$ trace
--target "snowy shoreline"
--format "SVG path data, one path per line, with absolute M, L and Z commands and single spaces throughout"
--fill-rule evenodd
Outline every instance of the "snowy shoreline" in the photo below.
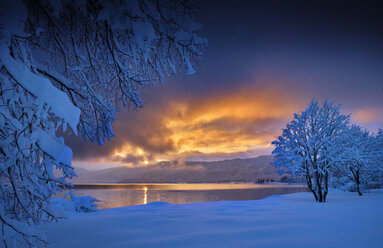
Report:
M 168 248 L 177 247 L 204 247 L 208 248 L 221 247 L 317 247 L 383 247 L 383 190 L 374 190 L 360 197 L 355 193 L 348 193 L 337 191 L 331 191 L 327 203 L 318 203 L 313 200 L 312 194 L 307 192 L 276 196 L 272 196 L 261 200 L 212 202 L 180 204 L 173 204 L 158 202 L 143 205 L 101 210 L 94 213 L 70 215 L 67 220 L 62 220 L 57 223 L 46 224 L 40 228 L 46 232 L 49 243 L 55 248 L 100 247 L 131 247 L 136 248 L 151 247 L 164 247 Z

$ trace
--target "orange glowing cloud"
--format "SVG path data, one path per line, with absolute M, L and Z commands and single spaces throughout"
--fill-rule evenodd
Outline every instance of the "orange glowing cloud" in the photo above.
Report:
M 363 108 L 357 110 L 352 114 L 352 118 L 359 123 L 363 124 L 367 124 L 381 120 L 383 120 L 383 111 L 379 109 L 373 108 Z
M 270 143 L 282 127 L 285 120 L 291 117 L 292 113 L 297 110 L 297 104 L 295 100 L 291 99 L 287 100 L 282 90 L 270 88 L 260 89 L 255 88 L 251 89 L 247 88 L 232 92 L 211 96 L 206 99 L 199 99 L 186 102 L 175 102 L 170 106 L 177 111 L 174 115 L 166 116 L 164 119 L 165 126 L 172 132 L 171 138 L 176 146 L 179 153 L 186 153 L 192 151 L 207 155 L 217 153 L 232 154 L 254 150 L 261 148 L 271 148 Z
M 213 160 L 236 157 L 253 157 L 257 155 L 270 153 L 272 149 L 271 142 L 279 134 L 281 129 L 297 110 L 303 101 L 289 96 L 284 89 L 269 86 L 263 88 L 251 87 L 239 89 L 229 92 L 220 92 L 205 97 L 201 96 L 194 96 L 182 99 L 173 99 L 163 104 L 154 105 L 137 112 L 127 112 L 125 117 L 117 123 L 115 128 L 117 136 L 113 141 L 106 145 L 101 155 L 85 158 L 89 161 L 130 166 L 141 166 L 150 165 L 164 160 L 189 159 Z

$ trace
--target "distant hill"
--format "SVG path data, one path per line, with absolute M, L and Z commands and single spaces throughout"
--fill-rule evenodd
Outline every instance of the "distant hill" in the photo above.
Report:
M 259 180 L 266 179 L 275 181 L 279 181 L 281 177 L 271 163 L 274 158 L 270 155 L 265 155 L 254 158 L 242 159 L 235 159 L 212 162 L 185 162 L 184 164 L 175 162 L 161 162 L 153 165 L 142 167 L 119 167 L 95 171 L 90 171 L 82 169 L 76 170 L 78 177 L 71 181 L 74 183 L 216 183 L 239 182 L 259 182 Z

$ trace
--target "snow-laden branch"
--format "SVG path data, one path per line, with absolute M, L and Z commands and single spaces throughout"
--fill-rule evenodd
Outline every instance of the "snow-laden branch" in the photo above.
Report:
M 26 234 L 21 228 L 14 228 L 16 221 L 26 229 L 43 221 L 59 219 L 50 204 L 51 196 L 58 191 L 73 187 L 65 179 L 75 176 L 71 163 L 72 155 L 71 149 L 65 145 L 62 137 L 58 137 L 58 130 L 74 134 L 101 145 L 114 136 L 112 128 L 116 113 L 124 106 L 138 108 L 145 104 L 140 94 L 143 88 L 163 83 L 166 77 L 178 71 L 193 73 L 207 41 L 197 36 L 200 26 L 195 21 L 196 8 L 191 1 L 165 0 L 154 0 L 142 1 L 136 0 L 116 1 L 100 0 L 68 1 L 39 0 L 25 1 L 20 0 L 6 1 L 0 0 L 0 203 L 2 238 L 0 247 L 7 246 L 11 238 L 25 241 L 32 247 L 46 244 L 39 236 Z M 18 239 L 18 233 L 27 238 Z M 67 130 L 68 124 L 71 130 Z

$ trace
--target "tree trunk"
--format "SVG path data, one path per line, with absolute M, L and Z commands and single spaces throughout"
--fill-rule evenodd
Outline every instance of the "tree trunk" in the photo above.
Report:
M 312 182 L 309 172 L 307 162 L 306 163 L 306 182 L 308 187 L 313 194 L 316 201 L 318 201 L 318 197 L 314 189 L 313 190 Z
M 356 171 L 353 170 L 353 168 L 350 168 L 351 171 L 355 181 L 357 187 L 357 191 L 359 196 L 362 196 L 362 194 L 360 190 L 360 176 L 359 169 L 356 169 Z
M 328 173 L 326 170 L 324 181 L 324 185 L 325 189 L 324 190 L 323 200 L 325 203 L 328 192 Z
M 317 163 L 317 151 L 314 151 L 312 164 L 313 168 L 315 171 L 314 175 L 315 177 L 316 185 L 316 189 L 318 197 L 318 202 L 323 202 L 323 198 L 322 185 L 321 186 L 322 180 L 320 173 L 319 175 L 318 167 L 319 167 Z
M 312 186 L 311 176 L 310 178 L 310 176 L 306 174 L 306 179 L 307 185 L 310 190 L 313 194 L 316 201 L 318 201 L 318 197 L 315 191 Z
M 355 180 L 356 178 L 357 189 L 359 196 L 362 196 L 362 194 L 360 190 L 360 180 L 359 173 L 359 169 L 358 168 L 356 172 L 356 176 Z
M 317 190 L 318 198 L 318 202 L 323 202 L 323 199 L 322 188 L 320 180 L 318 171 L 317 171 L 314 173 L 316 182 Z

